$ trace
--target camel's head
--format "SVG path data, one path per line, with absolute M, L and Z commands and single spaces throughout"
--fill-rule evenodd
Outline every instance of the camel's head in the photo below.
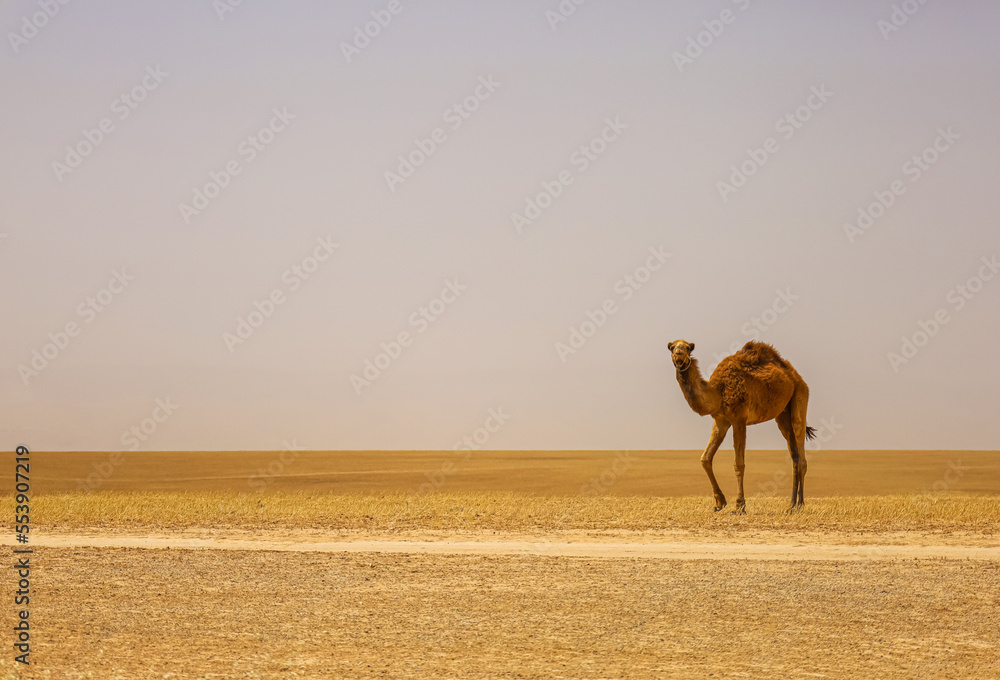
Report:
M 667 344 L 672 356 L 672 361 L 675 367 L 682 372 L 687 370 L 690 366 L 691 358 L 691 354 L 695 347 L 694 343 L 690 343 L 684 340 L 676 340 Z

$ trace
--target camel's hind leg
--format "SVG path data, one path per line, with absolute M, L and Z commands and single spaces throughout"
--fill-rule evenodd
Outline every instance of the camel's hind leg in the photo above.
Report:
M 791 503 L 793 509 L 804 505 L 804 479 L 807 469 L 805 442 L 807 430 L 806 419 L 808 400 L 808 387 L 804 384 L 799 384 L 796 389 L 786 409 L 775 420 L 787 442 L 793 464 L 794 474 Z
M 745 514 L 745 508 L 746 504 L 744 490 L 745 457 L 746 435 L 746 423 L 736 423 L 733 428 L 733 432 L 735 456 L 735 470 L 738 487 L 738 494 L 735 511 L 738 514 Z
M 716 419 L 713 424 L 710 441 L 701 458 L 702 465 L 708 476 L 713 488 L 713 492 L 716 503 L 715 511 L 720 511 L 726 506 L 726 500 L 719 486 L 713 471 L 713 458 L 721 445 L 730 427 L 729 423 L 722 419 Z
M 792 425 L 791 402 L 783 412 L 776 417 L 775 421 L 783 437 L 785 438 L 792 461 L 793 467 L 793 482 L 791 506 L 795 507 L 798 499 L 800 480 L 799 472 L 801 459 L 794 434 L 794 430 Z

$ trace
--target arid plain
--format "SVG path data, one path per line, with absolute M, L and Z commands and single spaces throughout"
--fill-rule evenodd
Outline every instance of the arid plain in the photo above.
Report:
M 787 452 L 747 452 L 747 516 L 716 512 L 697 452 L 288 452 L 32 453 L 32 668 L 17 667 L 9 650 L 0 661 L 0 678 L 433 677 L 678 678 L 1000 677 L 1000 453 L 962 451 L 814 451 L 809 454 L 805 509 L 786 515 L 791 479 Z M 731 449 L 716 456 L 715 471 L 726 494 L 735 493 Z M 2 625 L 10 631 L 13 608 L 5 607 Z

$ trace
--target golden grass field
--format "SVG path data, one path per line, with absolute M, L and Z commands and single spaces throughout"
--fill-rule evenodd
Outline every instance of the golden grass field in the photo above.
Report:
M 819 452 L 811 453 L 804 509 L 785 513 L 790 487 L 787 452 L 748 452 L 747 515 L 714 512 L 710 489 L 695 452 L 480 452 L 466 459 L 453 452 L 300 452 L 277 469 L 278 452 L 133 453 L 108 461 L 108 453 L 32 453 L 33 667 L 15 668 L 9 650 L 0 659 L 0 678 L 220 678 L 224 677 L 547 678 L 935 678 L 1000 678 L 1000 455 L 993 452 Z M 716 457 L 716 475 L 731 502 L 735 496 L 731 450 Z M 101 482 L 85 492 L 79 486 L 97 471 Z M 7 606 L 0 623 L 9 631 L 14 609 Z
M 713 502 L 702 497 L 542 496 L 504 492 L 441 493 L 412 496 L 398 492 L 342 495 L 282 491 L 268 494 L 225 492 L 99 492 L 91 494 L 55 494 L 40 497 L 33 503 L 37 526 L 47 529 L 105 528 L 109 529 L 140 528 L 163 530 L 182 528 L 227 528 L 310 529 L 342 532 L 406 533 L 423 530 L 520 532 L 580 530 L 603 531 L 693 530 L 712 531 L 720 530 L 903 531 L 972 531 L 992 533 L 1000 527 L 1000 497 L 975 495 L 910 495 L 812 498 L 802 510 L 789 515 L 787 501 L 772 497 L 755 500 L 744 517 L 728 511 L 712 513 Z

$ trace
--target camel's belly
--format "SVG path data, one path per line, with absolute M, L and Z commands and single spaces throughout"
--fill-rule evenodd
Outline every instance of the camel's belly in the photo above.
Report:
M 747 425 L 753 425 L 763 423 L 772 420 L 782 413 L 780 409 L 778 412 L 772 415 L 757 415 L 752 417 L 747 420 Z
M 784 411 L 793 393 L 793 388 L 790 384 L 781 386 L 779 390 L 758 394 L 756 399 L 748 399 L 745 403 L 747 417 L 746 421 L 748 425 L 763 423 L 774 419 Z

